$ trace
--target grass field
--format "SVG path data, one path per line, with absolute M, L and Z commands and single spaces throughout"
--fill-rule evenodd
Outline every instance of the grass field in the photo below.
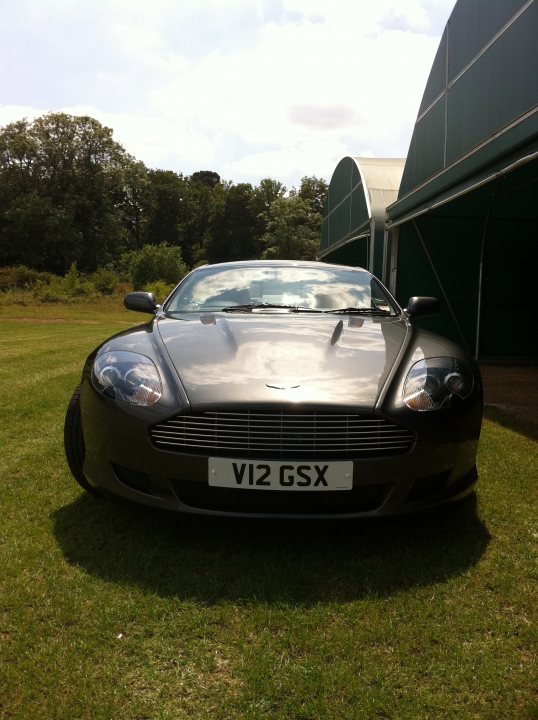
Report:
M 230 720 L 405 719 L 538 718 L 537 503 L 536 444 L 520 427 L 518 432 L 490 419 L 484 425 L 479 458 L 480 478 L 477 495 L 456 512 L 382 522 L 314 523 L 241 522 L 169 516 L 86 497 L 71 478 L 63 459 L 62 432 L 65 409 L 86 355 L 102 338 L 142 319 L 113 304 L 0 308 L 0 474 L 1 478 L 0 603 L 0 717 L 57 720 Z

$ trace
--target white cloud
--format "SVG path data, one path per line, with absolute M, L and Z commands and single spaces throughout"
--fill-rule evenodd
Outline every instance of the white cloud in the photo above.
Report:
M 293 185 L 304 175 L 314 174 L 328 178 L 343 155 L 404 156 L 440 35 L 454 3 L 450 0 L 378 0 L 374 3 L 351 3 L 347 0 L 200 0 L 196 4 L 159 0 L 144 4 L 118 0 L 71 3 L 67 0 L 29 0 L 12 6 L 0 36 L 0 125 L 26 115 L 30 118 L 54 110 L 91 115 L 114 129 L 116 139 L 131 153 L 151 167 L 165 167 L 187 174 L 199 169 L 213 169 L 227 179 L 256 182 L 267 175 Z

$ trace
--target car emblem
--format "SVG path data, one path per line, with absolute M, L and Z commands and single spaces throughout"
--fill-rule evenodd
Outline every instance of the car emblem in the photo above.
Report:
M 284 386 L 280 385 L 266 384 L 266 387 L 279 390 L 287 390 L 296 389 L 300 387 L 300 385 L 298 384 L 293 386 L 289 385 Z

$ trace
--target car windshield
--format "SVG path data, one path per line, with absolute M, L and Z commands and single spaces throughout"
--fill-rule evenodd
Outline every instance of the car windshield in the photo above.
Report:
M 381 315 L 400 314 L 398 310 L 376 278 L 365 270 L 334 267 L 264 265 L 224 266 L 210 266 L 196 270 L 181 283 L 164 308 L 167 313 L 217 312 L 276 312 L 280 311 L 313 312 L 367 313 Z

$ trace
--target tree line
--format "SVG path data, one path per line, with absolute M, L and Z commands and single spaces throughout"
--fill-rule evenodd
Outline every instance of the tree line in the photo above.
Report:
M 81 273 L 91 273 L 102 267 L 113 267 L 123 256 L 137 254 L 147 246 L 173 247 L 186 266 L 243 259 L 270 258 L 313 259 L 318 251 L 327 183 L 316 177 L 303 177 L 299 187 L 288 190 L 279 182 L 270 178 L 262 179 L 258 185 L 223 181 L 216 172 L 203 170 L 187 176 L 167 170 L 150 169 L 130 155 L 113 138 L 113 132 L 93 118 L 52 112 L 31 122 L 25 118 L 0 128 L 0 266 L 22 265 L 63 276 L 75 264 Z

